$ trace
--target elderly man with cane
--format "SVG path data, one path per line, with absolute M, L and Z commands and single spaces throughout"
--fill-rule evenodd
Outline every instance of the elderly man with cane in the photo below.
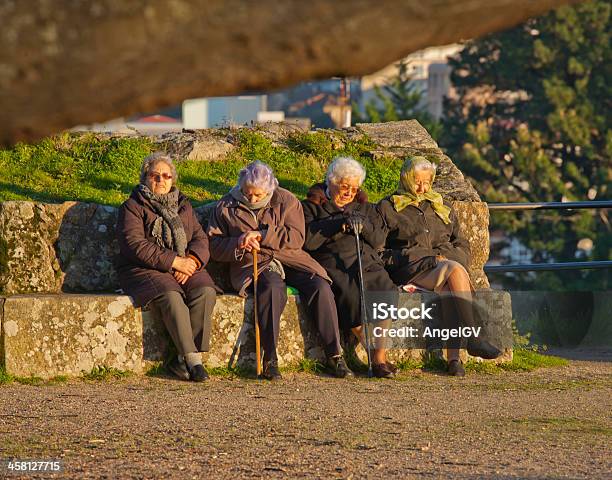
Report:
M 256 303 L 256 315 L 261 332 L 263 352 L 263 378 L 271 380 L 282 378 L 278 366 L 276 347 L 279 335 L 280 317 L 287 301 L 287 284 L 299 290 L 300 301 L 305 305 L 320 334 L 327 359 L 326 364 L 329 373 L 337 377 L 345 377 L 351 374 L 343 359 L 340 345 L 336 307 L 328 276 L 322 267 L 302 249 L 305 235 L 304 217 L 301 204 L 291 192 L 280 187 L 270 167 L 257 160 L 240 171 L 237 185 L 219 201 L 211 217 L 208 229 L 212 259 L 229 262 L 232 286 L 243 296 L 253 289 L 256 256 L 258 274 Z

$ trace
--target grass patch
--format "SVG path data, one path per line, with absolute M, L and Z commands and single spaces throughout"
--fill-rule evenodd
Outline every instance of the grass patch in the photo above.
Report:
M 145 371 L 145 376 L 153 377 L 157 377 L 166 375 L 168 373 L 167 372 L 164 366 L 163 362 L 159 361 L 161 362 L 156 362 L 148 368 L 146 372 Z
M 4 175 L 0 182 L 0 201 L 15 200 L 28 200 L 48 202 L 60 202 L 71 200 L 97 203 L 118 206 L 126 199 L 139 180 L 139 169 L 143 158 L 158 147 L 146 138 L 102 138 L 92 134 L 66 133 L 46 138 L 36 144 L 18 144 L 10 149 L 0 150 L 0 165 Z M 282 187 L 289 189 L 300 198 L 304 198 L 311 184 L 322 181 L 328 165 L 336 155 L 351 155 L 363 164 L 368 172 L 364 187 L 373 202 L 396 189 L 402 160 L 384 157 L 374 160 L 369 152 L 375 145 L 365 136 L 357 140 L 350 140 L 341 132 L 296 132 L 286 139 L 284 144 L 275 143 L 256 129 L 242 129 L 232 131 L 237 147 L 221 162 L 182 161 L 178 164 L 179 188 L 197 205 L 221 198 L 235 183 L 239 170 L 253 160 L 263 160 L 273 168 Z
M 132 372 L 127 371 L 123 371 L 113 367 L 101 366 L 97 366 L 92 368 L 91 372 L 83 372 L 82 377 L 83 379 L 93 381 L 106 381 L 116 379 L 121 379 L 126 378 L 132 375 Z
M 64 375 L 60 375 L 47 379 L 32 375 L 31 376 L 23 377 L 17 376 L 7 373 L 5 367 L 0 367 L 0 385 L 7 385 L 13 383 L 18 383 L 23 385 L 40 386 L 49 386 L 67 382 L 69 377 Z
M 539 368 L 550 368 L 567 366 L 569 361 L 562 358 L 550 355 L 544 355 L 534 350 L 520 348 L 513 351 L 513 361 L 496 364 L 492 362 L 479 362 L 471 360 L 467 362 L 465 366 L 466 372 L 470 372 L 486 374 L 495 374 L 505 372 L 529 372 Z
M 225 366 L 208 368 L 207 370 L 211 376 L 214 376 L 222 378 L 233 378 L 237 377 L 244 378 L 248 378 L 252 377 L 255 372 L 255 369 L 242 367 L 235 365 L 236 366 L 229 367 Z
M 325 372 L 325 368 L 323 364 L 317 360 L 308 358 L 302 358 L 297 362 L 295 366 L 289 366 L 284 368 L 285 371 L 303 372 L 308 373 L 315 374 L 319 374 Z
M 5 367 L 1 366 L 0 367 L 0 385 L 6 385 L 11 383 L 15 380 L 14 376 L 6 372 Z

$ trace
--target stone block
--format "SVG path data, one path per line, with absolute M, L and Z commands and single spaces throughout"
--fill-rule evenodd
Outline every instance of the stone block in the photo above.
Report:
M 78 375 L 97 366 L 105 366 L 138 372 L 142 371 L 142 356 L 143 330 L 139 312 L 133 307 L 129 297 L 113 295 L 19 295 L 6 298 L 4 302 L 2 329 L 2 336 L 4 347 L 4 362 L 7 372 L 20 376 L 34 375 L 46 378 L 58 375 Z

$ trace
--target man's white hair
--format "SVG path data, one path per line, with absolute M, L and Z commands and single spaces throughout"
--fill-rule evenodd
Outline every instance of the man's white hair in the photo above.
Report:
M 330 183 L 338 184 L 344 179 L 357 178 L 361 187 L 366 177 L 366 170 L 360 163 L 351 157 L 336 157 L 328 167 L 326 177 L 326 182 L 329 186 Z

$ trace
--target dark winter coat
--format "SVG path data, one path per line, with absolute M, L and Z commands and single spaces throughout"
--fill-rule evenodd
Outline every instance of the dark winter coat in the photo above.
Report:
M 225 195 L 217 204 L 211 216 L 208 228 L 212 256 L 215 261 L 230 262 L 230 274 L 232 285 L 241 295 L 245 297 L 247 287 L 252 283 L 253 273 L 253 255 L 244 249 L 238 249 L 239 236 L 248 231 L 263 231 L 260 243 L 261 250 L 258 255 L 258 268 L 262 272 L 274 258 L 284 265 L 300 271 L 318 275 L 326 280 L 331 281 L 322 267 L 307 253 L 302 249 L 305 236 L 304 218 L 301 204 L 293 194 L 285 189 L 278 187 L 273 193 L 269 205 L 254 212 L 237 200 L 230 194 Z
M 363 230 L 360 236 L 365 290 L 374 291 L 395 291 L 396 287 L 385 270 L 377 250 L 384 246 L 385 236 L 384 224 L 374 205 L 367 202 L 367 195 L 360 189 L 353 202 L 340 209 L 325 196 L 326 185 L 316 183 L 308 192 L 307 199 L 303 201 L 304 214 L 306 225 L 306 239 L 304 247 L 326 270 L 332 279 L 332 290 L 334 291 L 341 329 L 345 330 L 361 324 L 359 287 L 358 280 L 358 263 L 355 236 L 351 231 L 347 231 L 343 228 L 350 214 L 356 214 L 363 218 Z
M 177 291 L 182 293 L 205 286 L 213 287 L 222 294 L 204 267 L 210 259 L 208 238 L 199 223 L 187 198 L 179 193 L 179 216 L 183 224 L 187 241 L 187 253 L 196 256 L 201 264 L 200 268 L 194 273 L 184 285 L 180 285 L 172 275 L 172 264 L 177 255 L 175 251 L 159 246 L 152 234 L 152 228 L 155 221 L 159 216 L 149 201 L 135 188 L 128 200 L 121 205 L 118 218 L 117 233 L 120 251 L 117 261 L 117 267 L 120 284 L 125 293 L 131 296 L 137 306 L 145 306 L 158 295 L 168 291 Z
M 399 212 L 395 210 L 392 200 L 388 197 L 378 203 L 378 209 L 385 223 L 387 233 L 386 248 L 383 254 L 387 269 L 396 283 L 401 284 L 409 283 L 416 275 L 435 267 L 437 263 L 436 255 L 442 255 L 451 260 L 456 261 L 468 269 L 470 261 L 470 251 L 469 244 L 460 232 L 458 221 L 452 209 L 450 215 L 450 222 L 447 226 L 435 212 L 428 201 L 422 202 L 419 207 L 409 206 Z M 449 203 L 444 203 L 450 207 Z

